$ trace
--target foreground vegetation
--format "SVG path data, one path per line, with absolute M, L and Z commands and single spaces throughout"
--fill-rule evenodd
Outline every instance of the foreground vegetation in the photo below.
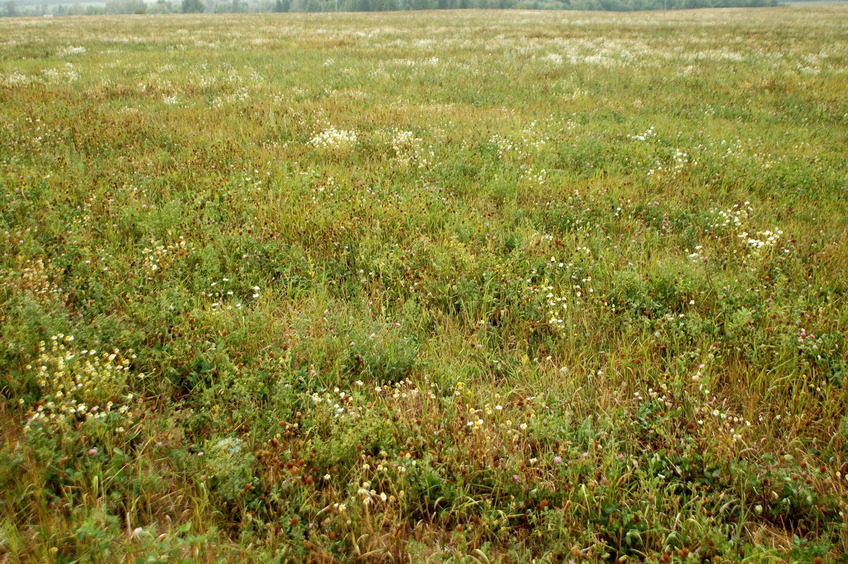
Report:
M 673 561 L 845 561 L 848 428 L 845 393 L 848 268 L 846 193 L 848 13 L 843 7 L 644 15 L 497 13 L 27 20 L 0 22 L 0 426 L 0 554 L 3 561 L 238 560 Z

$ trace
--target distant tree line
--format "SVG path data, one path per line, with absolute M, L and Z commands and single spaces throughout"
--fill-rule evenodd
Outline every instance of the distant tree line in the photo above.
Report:
M 0 17 L 52 15 L 58 16 L 71 15 L 128 14 L 284 12 L 358 12 L 381 11 L 457 9 L 503 9 L 623 11 L 736 7 L 765 7 L 778 5 L 778 0 L 175 0 L 157 0 L 153 3 L 142 0 L 106 0 L 105 4 L 96 5 L 92 4 L 54 5 L 19 2 L 8 0 L 0 5 Z

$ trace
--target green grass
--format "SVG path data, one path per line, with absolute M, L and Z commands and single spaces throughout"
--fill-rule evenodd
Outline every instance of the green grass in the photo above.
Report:
M 0 408 L 0 561 L 597 561 L 839 561 L 848 550 L 848 442 L 846 334 L 848 327 L 848 97 L 848 11 L 843 6 L 639 14 L 492 12 L 341 15 L 131 17 L 0 21 Z

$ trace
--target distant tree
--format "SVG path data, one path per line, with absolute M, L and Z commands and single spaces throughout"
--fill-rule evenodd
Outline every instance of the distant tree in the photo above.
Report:
M 202 0 L 182 0 L 182 13 L 199 13 L 204 11 L 204 5 Z
M 69 8 L 67 14 L 70 16 L 98 16 L 107 12 L 99 6 L 84 6 L 78 2 Z
M 275 0 L 274 8 L 274 12 L 288 12 L 290 7 L 290 0 Z
M 142 14 L 146 13 L 146 5 L 143 0 L 107 0 L 105 6 L 105 12 L 108 14 Z
M 173 7 L 171 3 L 166 0 L 156 0 L 156 3 L 148 6 L 148 13 L 155 14 L 165 14 L 172 13 Z
M 18 11 L 16 3 L 11 0 L 6 2 L 4 6 L 4 11 L 3 9 L 2 15 L 6 17 L 13 17 L 18 15 Z

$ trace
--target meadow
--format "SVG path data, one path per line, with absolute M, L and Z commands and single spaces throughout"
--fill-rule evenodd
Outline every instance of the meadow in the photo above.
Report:
M 574 12 L 458 12 L 6 19 L 0 26 L 0 562 L 441 561 L 464 562 L 845 562 L 848 551 L 848 363 L 845 351 L 848 322 L 848 7 L 838 6 L 618 14 Z

